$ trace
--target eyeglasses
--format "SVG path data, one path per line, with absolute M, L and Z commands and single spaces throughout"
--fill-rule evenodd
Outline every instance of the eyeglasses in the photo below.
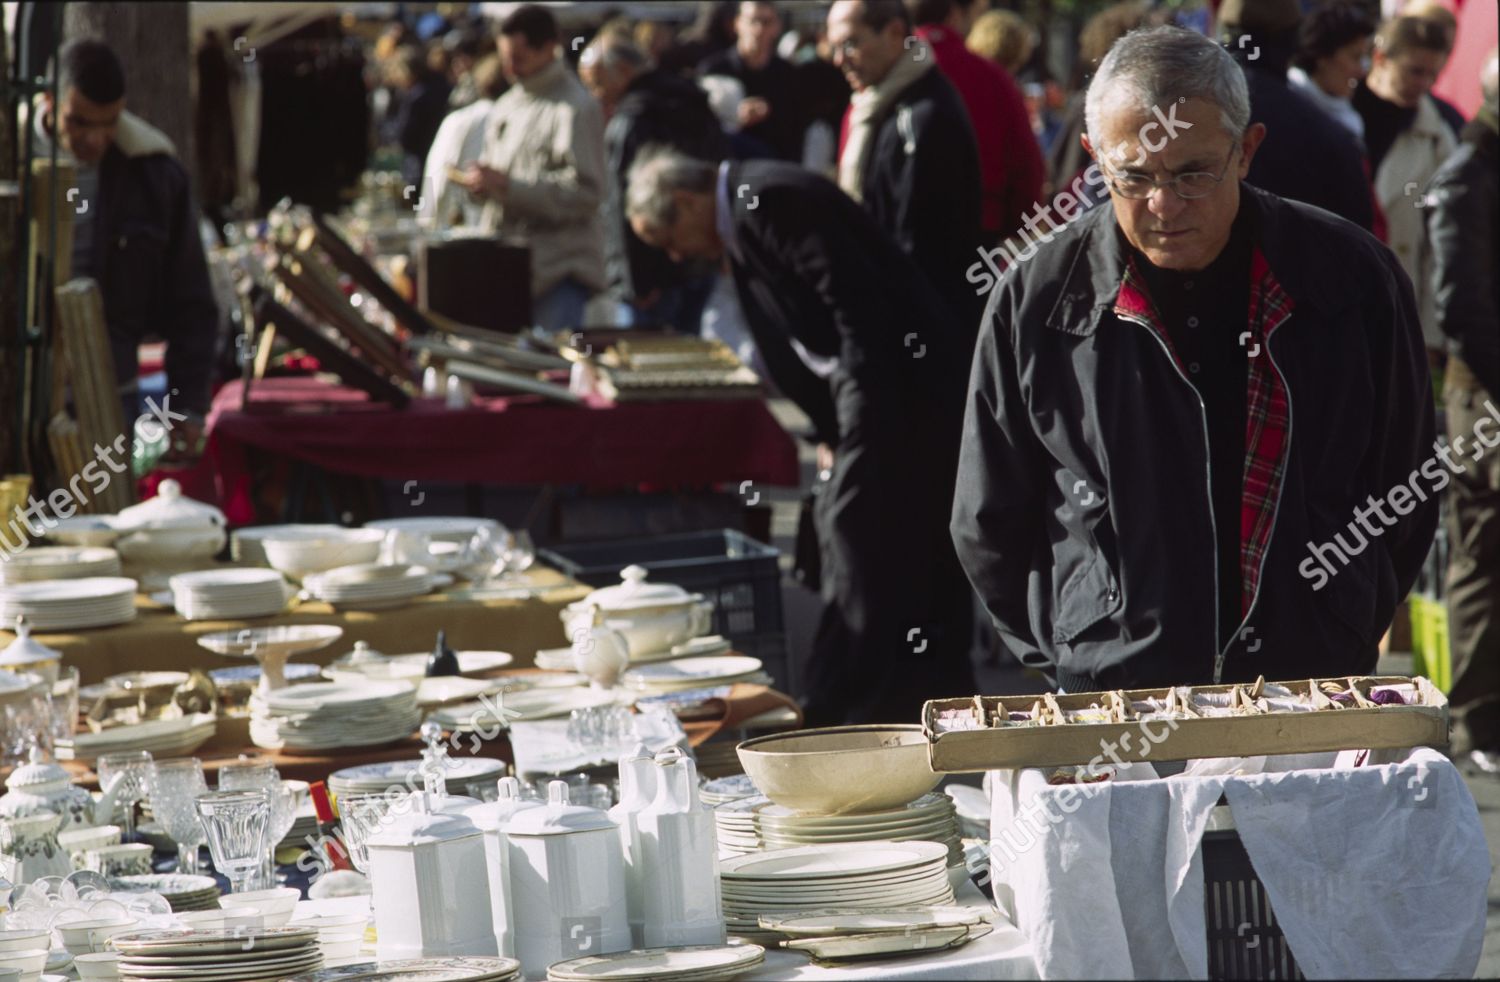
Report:
M 1205 197 L 1213 192 L 1224 179 L 1237 150 L 1237 146 L 1231 149 L 1224 166 L 1218 175 L 1207 172 L 1190 172 L 1179 174 L 1163 180 L 1158 180 L 1142 174 L 1117 174 L 1106 171 L 1111 188 L 1122 197 L 1133 199 L 1146 199 L 1158 188 L 1170 186 L 1177 195 L 1185 200 Z

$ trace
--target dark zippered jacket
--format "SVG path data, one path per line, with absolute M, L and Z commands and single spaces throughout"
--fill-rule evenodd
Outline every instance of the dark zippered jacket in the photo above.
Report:
M 1201 402 L 1158 328 L 1143 314 L 1111 207 L 1091 210 L 999 280 L 986 308 L 972 371 L 951 529 L 960 559 L 1008 647 L 1024 661 L 1057 676 L 1063 685 L 1146 686 L 1345 675 L 1373 671 L 1380 638 L 1427 555 L 1450 468 L 1435 449 L 1433 400 L 1412 287 L 1391 253 L 1367 232 L 1329 213 L 1242 185 L 1242 207 L 1251 207 L 1258 235 L 1245 337 L 1252 368 L 1241 564 L 1245 574 L 1244 618 L 1225 649 L 1218 646 L 1215 520 L 1210 504 L 1207 437 Z

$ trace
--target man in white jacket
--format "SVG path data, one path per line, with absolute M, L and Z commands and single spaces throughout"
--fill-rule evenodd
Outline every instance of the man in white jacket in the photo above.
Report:
M 599 209 L 605 189 L 602 110 L 559 56 L 558 27 L 550 11 L 529 3 L 517 8 L 501 23 L 499 45 L 502 64 L 513 85 L 496 103 L 487 121 L 480 162 L 468 167 L 463 185 L 486 201 L 480 224 L 504 237 L 517 239 L 530 247 L 534 320 L 542 327 L 554 330 L 581 326 L 585 304 L 604 284 L 604 266 Z

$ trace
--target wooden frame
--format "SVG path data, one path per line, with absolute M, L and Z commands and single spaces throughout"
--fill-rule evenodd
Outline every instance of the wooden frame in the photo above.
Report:
M 414 335 L 424 335 L 434 333 L 436 329 L 430 319 L 399 294 L 383 276 L 350 246 L 346 240 L 320 215 L 313 213 L 312 225 L 299 236 L 297 247 L 299 251 L 309 251 L 314 244 L 322 250 L 337 269 L 349 276 L 372 296 L 377 302 Z
M 345 383 L 367 393 L 376 401 L 388 403 L 402 409 L 410 403 L 410 397 L 407 392 L 277 301 L 261 287 L 252 287 L 252 300 L 256 323 L 264 330 L 271 326 L 291 343 L 305 349 Z

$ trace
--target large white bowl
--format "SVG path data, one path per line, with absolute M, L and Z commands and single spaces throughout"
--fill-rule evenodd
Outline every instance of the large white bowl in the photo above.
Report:
M 757 788 L 775 803 L 806 815 L 840 815 L 880 811 L 900 807 L 933 789 L 941 777 L 930 768 L 928 742 L 920 725 L 864 725 L 805 730 L 761 737 L 741 743 L 737 748 L 740 761 Z
M 376 529 L 351 529 L 300 531 L 289 530 L 284 534 L 260 539 L 260 545 L 270 566 L 299 581 L 305 575 L 348 565 L 374 562 L 379 556 L 384 533 Z
M 233 914 L 257 913 L 264 919 L 266 927 L 276 928 L 284 926 L 291 918 L 301 894 L 296 888 L 275 888 L 220 896 L 219 902 L 222 909 Z

